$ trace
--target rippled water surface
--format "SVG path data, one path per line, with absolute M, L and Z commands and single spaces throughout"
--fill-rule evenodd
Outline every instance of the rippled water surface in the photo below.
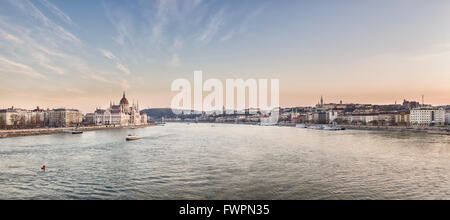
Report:
M 63 134 L 0 139 L 0 199 L 450 199 L 450 137 L 415 133 L 395 133 L 364 131 L 321 131 L 282 127 L 266 127 L 239 125 L 183 124 L 168 124 L 163 127 L 151 127 L 133 130 L 109 130 L 86 132 L 81 135 Z M 144 138 L 133 142 L 125 142 L 125 136 L 133 132 Z M 43 172 L 39 169 L 43 164 L 47 165 L 47 171 Z

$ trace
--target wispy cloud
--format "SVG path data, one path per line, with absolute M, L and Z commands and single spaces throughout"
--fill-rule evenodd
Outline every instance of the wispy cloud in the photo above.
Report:
M 117 56 L 116 56 L 111 52 L 107 50 L 103 49 L 99 49 L 99 50 L 102 54 L 105 57 L 116 62 L 116 68 L 121 71 L 121 72 L 126 74 L 129 75 L 131 74 L 131 72 L 128 67 L 123 64 L 122 63 Z
M 0 56 L 0 73 L 9 74 L 13 73 L 16 74 L 20 74 L 26 76 L 28 76 L 34 78 L 38 78 L 42 79 L 47 77 L 38 72 L 31 67 L 21 63 L 16 62 Z
M 78 37 L 85 36 L 75 32 L 78 28 L 73 19 L 65 12 L 56 6 L 52 0 L 5 0 L 4 4 L 8 7 L 8 13 L 0 15 L 0 56 L 2 56 L 0 74 L 18 73 L 36 79 L 48 78 L 42 83 L 48 83 L 63 79 L 76 79 L 81 77 L 80 81 L 86 79 L 93 80 L 102 83 L 125 87 L 129 87 L 129 81 L 139 76 L 138 70 L 142 69 L 140 65 L 151 62 L 152 66 L 167 67 L 177 67 L 182 66 L 183 52 L 197 46 L 204 46 L 212 42 L 231 39 L 241 33 L 247 27 L 246 20 L 239 19 L 233 20 L 234 16 L 241 16 L 240 12 L 231 11 L 228 3 L 214 3 L 210 1 L 192 0 L 177 1 L 173 0 L 139 1 L 137 5 L 126 7 L 122 4 L 104 0 L 103 5 L 105 15 L 113 27 L 113 35 L 103 37 L 113 39 L 112 43 L 106 42 L 97 47 L 91 47 L 87 38 L 82 40 Z M 94 59 L 107 59 L 110 66 L 106 67 Z M 239 29 L 239 22 L 244 22 Z M 130 8 L 137 9 L 130 12 Z M 252 17 L 251 13 L 246 17 Z
M 224 17 L 225 9 L 222 9 L 216 14 L 212 17 L 206 29 L 202 32 L 198 38 L 198 40 L 204 43 L 209 43 L 215 35 L 219 32 L 221 27 L 225 24 L 226 20 L 225 15 Z
M 11 4 L 17 8 L 23 13 L 31 17 L 34 21 L 38 21 L 44 26 L 48 29 L 52 31 L 52 34 L 55 34 L 59 36 L 59 38 L 77 45 L 81 45 L 81 40 L 80 40 L 73 34 L 54 22 L 46 16 L 31 2 L 27 0 L 8 0 Z
M 35 57 L 38 62 L 39 65 L 44 68 L 54 72 L 60 75 L 64 75 L 65 72 L 64 69 L 63 69 L 52 64 L 51 63 L 51 62 L 45 55 L 41 53 L 38 53 L 33 55 L 33 57 Z
M 0 29 L 0 37 L 14 44 L 24 44 L 24 41 L 11 34 L 7 33 Z
M 66 14 L 63 12 L 58 8 L 47 0 L 40 0 L 40 3 L 47 7 L 50 11 L 56 15 L 62 20 L 67 23 L 73 25 L 74 23 L 70 17 Z
M 234 37 L 234 36 L 237 32 L 234 30 L 233 30 L 229 32 L 220 39 L 220 41 L 225 41 L 229 40 Z
M 76 66 L 76 67 L 80 73 L 82 78 L 85 79 L 90 80 L 94 80 L 98 82 L 116 86 L 122 88 L 120 89 L 126 90 L 130 88 L 130 84 L 128 80 L 121 77 L 108 72 L 98 71 L 100 70 L 94 70 L 92 73 L 92 70 L 86 66 L 82 64 Z
M 220 41 L 226 41 L 231 39 L 236 35 L 242 34 L 247 31 L 249 23 L 254 19 L 261 15 L 264 11 L 266 9 L 266 5 L 260 5 L 262 6 L 258 6 L 246 16 L 244 17 L 239 25 L 231 30 L 220 39 Z
M 50 77 L 54 74 L 68 76 L 64 78 L 78 81 L 89 80 L 126 89 L 130 87 L 129 81 L 117 73 L 105 73 L 105 70 L 96 67 L 86 56 L 90 57 L 94 56 L 88 52 L 98 52 L 94 49 L 86 48 L 80 39 L 73 34 L 64 27 L 51 20 L 49 15 L 44 12 L 55 14 L 52 18 L 59 19 L 65 24 L 74 25 L 73 21 L 69 16 L 47 0 L 30 1 L 26 0 L 6 0 L 12 7 L 13 11 L 11 12 L 15 17 L 0 16 L 0 74 L 7 76 L 11 74 L 18 74 L 38 80 L 47 79 L 41 83 L 53 82 L 57 79 Z M 119 57 L 114 55 L 110 50 L 103 49 L 99 49 L 100 53 L 106 58 L 115 62 L 114 67 L 118 69 L 120 73 L 128 75 L 131 73 L 128 67 L 120 61 Z M 59 88 L 64 91 L 76 94 L 81 94 L 83 90 L 72 88 Z M 45 12 L 40 10 L 35 4 L 41 3 L 46 8 Z M 21 16 L 21 20 L 16 20 L 16 16 Z
M 19 64 L 21 68 L 20 72 L 34 78 L 46 78 L 40 72 L 55 73 L 62 76 L 66 72 L 65 68 L 61 67 L 64 62 L 74 62 L 73 55 L 67 54 L 78 50 L 82 43 L 76 36 L 54 22 L 35 6 L 32 1 L 24 0 L 9 0 L 10 5 L 13 6 L 13 13 L 17 13 L 21 15 L 24 22 L 17 23 L 6 16 L 0 17 L 0 39 L 4 39 L 0 44 L 2 50 L 0 53 L 4 56 L 3 63 L 5 63 L 5 59 Z M 71 19 L 55 6 L 45 0 L 40 1 L 46 7 L 51 11 L 60 15 L 56 17 L 71 21 Z M 2 71 L 6 71 L 4 67 Z
M 120 9 L 114 9 L 105 2 L 102 2 L 106 17 L 114 27 L 118 35 L 111 38 L 120 45 L 130 44 L 132 45 L 134 44 L 133 37 L 133 32 L 131 29 L 133 26 L 133 21 L 132 17 L 125 12 L 124 12 Z
M 118 69 L 124 73 L 128 75 L 132 74 L 131 73 L 129 69 L 124 65 L 120 63 L 119 63 L 117 64 L 116 65 L 117 69 Z
M 116 60 L 117 59 L 115 55 L 111 52 L 107 50 L 103 49 L 99 49 L 99 50 L 102 54 L 103 56 L 107 58 L 112 60 Z

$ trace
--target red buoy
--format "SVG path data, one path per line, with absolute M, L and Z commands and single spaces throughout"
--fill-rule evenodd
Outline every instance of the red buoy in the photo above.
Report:
M 41 168 L 41 170 L 45 171 L 46 170 L 46 166 L 44 164 Z

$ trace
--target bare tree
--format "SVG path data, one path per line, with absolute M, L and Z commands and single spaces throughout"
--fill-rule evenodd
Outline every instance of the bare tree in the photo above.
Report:
M 6 128 L 6 122 L 5 118 L 1 117 L 0 118 L 0 128 L 3 128 L 1 129 Z
M 25 127 L 26 125 L 26 119 L 25 115 L 21 115 L 19 120 L 20 126 L 21 127 Z
M 20 120 L 20 116 L 17 114 L 12 114 L 10 119 L 11 121 L 11 123 L 13 127 L 17 127 L 18 123 L 19 125 Z

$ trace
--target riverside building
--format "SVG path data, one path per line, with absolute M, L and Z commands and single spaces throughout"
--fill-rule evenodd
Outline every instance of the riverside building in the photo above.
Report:
M 48 116 L 49 126 L 54 127 L 65 127 L 76 126 L 81 124 L 83 119 L 82 113 L 79 110 L 73 109 L 59 108 L 61 109 L 57 109 L 49 110 L 48 112 Z
M 41 127 L 45 126 L 48 122 L 48 117 L 47 112 L 43 110 L 38 107 L 34 110 L 28 110 L 11 107 L 12 108 L 4 109 L 0 110 L 0 128 L 16 128 L 37 127 Z
M 446 124 L 449 125 L 450 125 L 450 110 L 447 110 L 446 115 Z
M 445 123 L 446 113 L 444 109 L 438 109 L 426 107 L 422 107 L 424 108 L 420 108 L 412 109 L 411 112 L 410 118 L 412 126 L 413 125 L 419 125 L 426 126 L 434 124 L 435 125 L 444 125 Z

